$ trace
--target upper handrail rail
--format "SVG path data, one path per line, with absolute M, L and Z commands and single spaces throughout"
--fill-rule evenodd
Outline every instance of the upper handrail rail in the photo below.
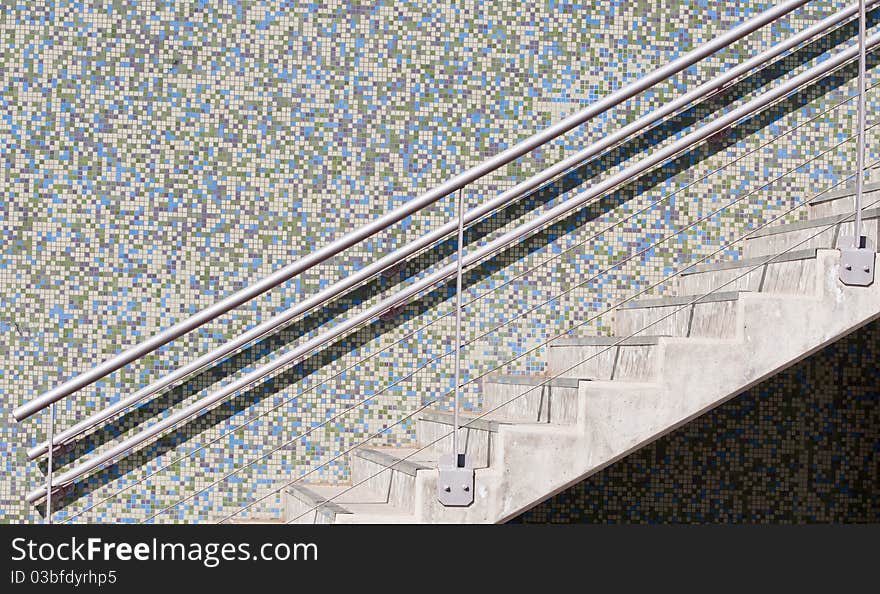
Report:
M 652 86 L 667 79 L 691 65 L 738 40 L 752 32 L 806 4 L 810 0 L 789 0 L 765 11 L 630 84 L 456 176 L 444 183 L 298 260 L 284 267 L 176 324 L 125 350 L 95 367 L 72 378 L 13 410 L 13 417 L 19 422 L 72 393 L 102 378 L 116 370 L 304 272 L 473 182 L 556 138 Z
M 463 257 L 463 265 L 467 267 L 479 262 L 548 223 L 569 213 L 589 200 L 597 197 L 741 120 L 752 115 L 776 100 L 815 80 L 858 56 L 858 48 L 850 48 L 836 54 L 720 117 L 714 119 L 676 141 L 653 152 L 648 156 L 600 182 L 583 192 L 547 210 L 535 218 L 507 232 Z M 88 460 L 79 463 L 56 478 L 59 487 L 70 483 L 83 474 L 121 455 L 142 443 L 215 404 L 348 331 L 375 318 L 390 307 L 409 299 L 454 275 L 458 264 L 454 261 L 375 305 L 302 344 L 234 381 L 203 397 Z M 46 487 L 42 486 L 29 492 L 24 499 L 31 503 L 37 501 L 47 493 Z M 866 40 L 866 47 L 872 48 L 880 43 L 880 34 L 875 34 Z

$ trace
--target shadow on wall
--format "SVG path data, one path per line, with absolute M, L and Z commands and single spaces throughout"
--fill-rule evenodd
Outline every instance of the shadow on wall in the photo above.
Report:
M 107 443 L 135 433 L 146 421 L 236 373 L 250 367 L 307 336 L 333 326 L 333 319 L 409 280 L 414 279 L 455 253 L 457 241 L 453 236 L 413 257 L 395 275 L 379 276 L 314 312 L 156 397 L 75 442 L 71 450 L 55 459 L 56 471 Z M 588 162 L 467 228 L 464 242 L 473 247 L 495 231 L 527 216 L 533 210 L 553 203 L 605 172 L 643 153 L 708 118 L 856 36 L 856 24 L 849 24 L 832 32 L 669 119 L 654 125 L 630 140 Z M 455 295 L 454 279 L 429 292 L 386 319 L 376 321 L 336 341 L 296 365 L 225 402 L 74 486 L 58 502 L 58 510 L 161 456 L 258 403 L 280 393 L 387 332 L 435 308 Z M 506 250 L 465 273 L 464 286 L 476 286 L 497 271 L 537 251 L 720 152 L 839 87 L 857 75 L 857 64 L 852 64 L 817 81 L 758 114 L 603 197 L 520 242 L 515 250 Z M 880 21 L 880 8 L 869 12 L 869 27 Z M 880 57 L 869 53 L 868 68 L 876 67 Z M 674 209 L 673 199 L 664 208 Z M 46 473 L 45 460 L 39 466 Z

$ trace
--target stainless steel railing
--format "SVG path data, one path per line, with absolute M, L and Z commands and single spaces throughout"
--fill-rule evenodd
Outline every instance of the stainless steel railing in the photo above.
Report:
M 853 58 L 857 50 L 851 49 L 840 53 L 703 127 L 593 187 L 589 190 L 550 209 L 535 219 L 503 235 L 464 258 L 463 265 L 469 266 L 493 254 L 555 219 L 574 210 L 588 201 L 629 180 L 634 176 L 690 147 L 711 135 L 756 112 L 775 100 L 812 81 Z M 106 451 L 56 477 L 52 485 L 59 486 L 69 483 L 90 470 L 116 457 L 174 425 L 202 411 L 231 394 L 245 387 L 357 326 L 373 319 L 390 307 L 407 299 L 456 274 L 457 264 L 447 266 L 369 309 L 305 343 L 216 392 L 205 397 Z M 45 487 L 28 494 L 28 501 L 35 501 L 45 494 Z M 880 40 L 880 35 L 868 39 L 867 46 L 874 47 Z
M 93 427 L 122 412 L 163 389 L 203 369 L 212 363 L 265 336 L 298 316 L 313 310 L 333 298 L 455 232 L 458 226 L 458 220 L 454 220 L 406 245 L 277 315 L 159 379 L 131 395 L 87 417 L 55 436 L 53 443 L 56 447 L 64 444 Z M 466 213 L 463 218 L 463 225 L 469 225 L 627 138 L 645 129 L 650 125 L 700 99 L 710 95 L 744 74 L 779 56 L 786 51 L 826 31 L 856 14 L 859 5 L 853 4 L 723 73 L 590 145 Z M 28 450 L 28 459 L 34 459 L 48 452 L 48 440 Z M 880 0 L 872 0 L 872 5 Z
M 211 306 L 115 356 L 99 365 L 59 385 L 33 400 L 13 410 L 14 419 L 21 421 L 55 402 L 214 319 L 368 238 L 441 199 L 567 132 L 646 89 L 669 78 L 680 71 L 805 4 L 810 0 L 788 0 L 766 11 L 632 83 L 455 177 L 369 223 L 225 298 Z M 348 279 L 341 284 L 350 287 Z M 326 299 L 311 307 L 325 303 Z

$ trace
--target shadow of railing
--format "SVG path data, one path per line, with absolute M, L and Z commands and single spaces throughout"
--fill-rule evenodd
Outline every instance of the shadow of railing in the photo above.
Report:
M 145 403 L 77 440 L 70 451 L 55 458 L 56 471 L 110 442 L 134 433 L 141 425 L 225 379 L 250 367 L 317 331 L 331 327 L 334 320 L 359 305 L 414 279 L 456 253 L 457 240 L 453 237 L 432 246 L 406 262 L 405 266 L 395 276 L 379 276 L 337 298 L 319 311 L 312 312 Z M 835 48 L 858 34 L 853 22 L 826 35 L 675 116 L 654 126 L 470 226 L 465 232 L 465 244 L 476 245 L 499 229 L 585 185 L 603 172 L 620 165 L 697 124 Z M 107 484 L 142 467 L 266 399 L 287 390 L 394 329 L 430 312 L 456 294 L 453 279 L 404 306 L 393 318 L 375 321 L 333 342 L 306 359 L 244 391 L 91 476 L 89 480 L 76 483 L 69 492 L 57 499 L 56 512 Z M 506 250 L 467 271 L 462 281 L 469 289 L 518 260 L 539 251 L 557 239 L 571 233 L 754 134 L 857 76 L 856 62 L 818 80 L 716 137 L 712 142 L 705 142 L 589 204 L 518 243 L 516 250 Z M 869 27 L 880 21 L 880 7 L 869 12 Z M 877 54 L 870 53 L 867 67 L 872 70 L 880 60 Z M 44 460 L 39 467 L 46 473 Z

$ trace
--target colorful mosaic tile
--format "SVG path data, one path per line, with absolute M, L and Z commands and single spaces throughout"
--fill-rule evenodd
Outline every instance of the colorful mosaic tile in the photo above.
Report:
M 11 408 L 338 237 L 672 59 L 774 4 L 742 0 L 712 6 L 700 1 L 509 2 L 60 2 L 39 0 L 0 8 L 2 115 L 0 119 L 0 299 L 0 387 L 3 475 L 0 479 L 0 522 L 40 521 L 42 511 L 22 503 L 22 495 L 44 481 L 44 465 L 26 462 L 24 451 L 47 436 L 48 415 L 14 423 Z M 587 206 L 467 273 L 468 379 L 516 358 L 504 371 L 541 371 L 540 343 L 579 324 L 578 332 L 607 332 L 613 313 L 587 321 L 624 297 L 657 284 L 683 265 L 726 245 L 717 258 L 738 256 L 741 234 L 841 180 L 852 171 L 853 69 L 847 68 L 812 85 L 741 125 Z M 88 477 L 62 501 L 56 518 L 95 522 L 139 522 L 170 506 L 156 521 L 211 521 L 334 456 L 429 402 L 440 401 L 451 385 L 452 286 L 447 284 L 391 316 L 360 329 Z M 452 196 L 61 402 L 56 425 L 66 427 L 455 216 Z M 470 250 L 671 142 L 853 42 L 853 26 L 839 28 L 468 229 Z M 78 456 L 95 454 L 370 305 L 452 259 L 452 241 L 413 257 L 398 274 L 378 279 L 93 432 L 60 460 L 63 470 Z M 474 206 L 782 38 L 844 7 L 843 0 L 818 0 L 467 188 L 466 204 Z M 411 444 L 414 424 L 402 423 L 382 438 L 388 444 Z M 315 472 L 328 481 L 346 478 L 344 456 Z M 468 387 L 472 405 L 480 402 L 476 381 Z M 872 130 L 869 159 L 879 159 Z M 869 85 L 879 83 L 872 59 Z M 708 213 L 738 199 L 715 217 Z

